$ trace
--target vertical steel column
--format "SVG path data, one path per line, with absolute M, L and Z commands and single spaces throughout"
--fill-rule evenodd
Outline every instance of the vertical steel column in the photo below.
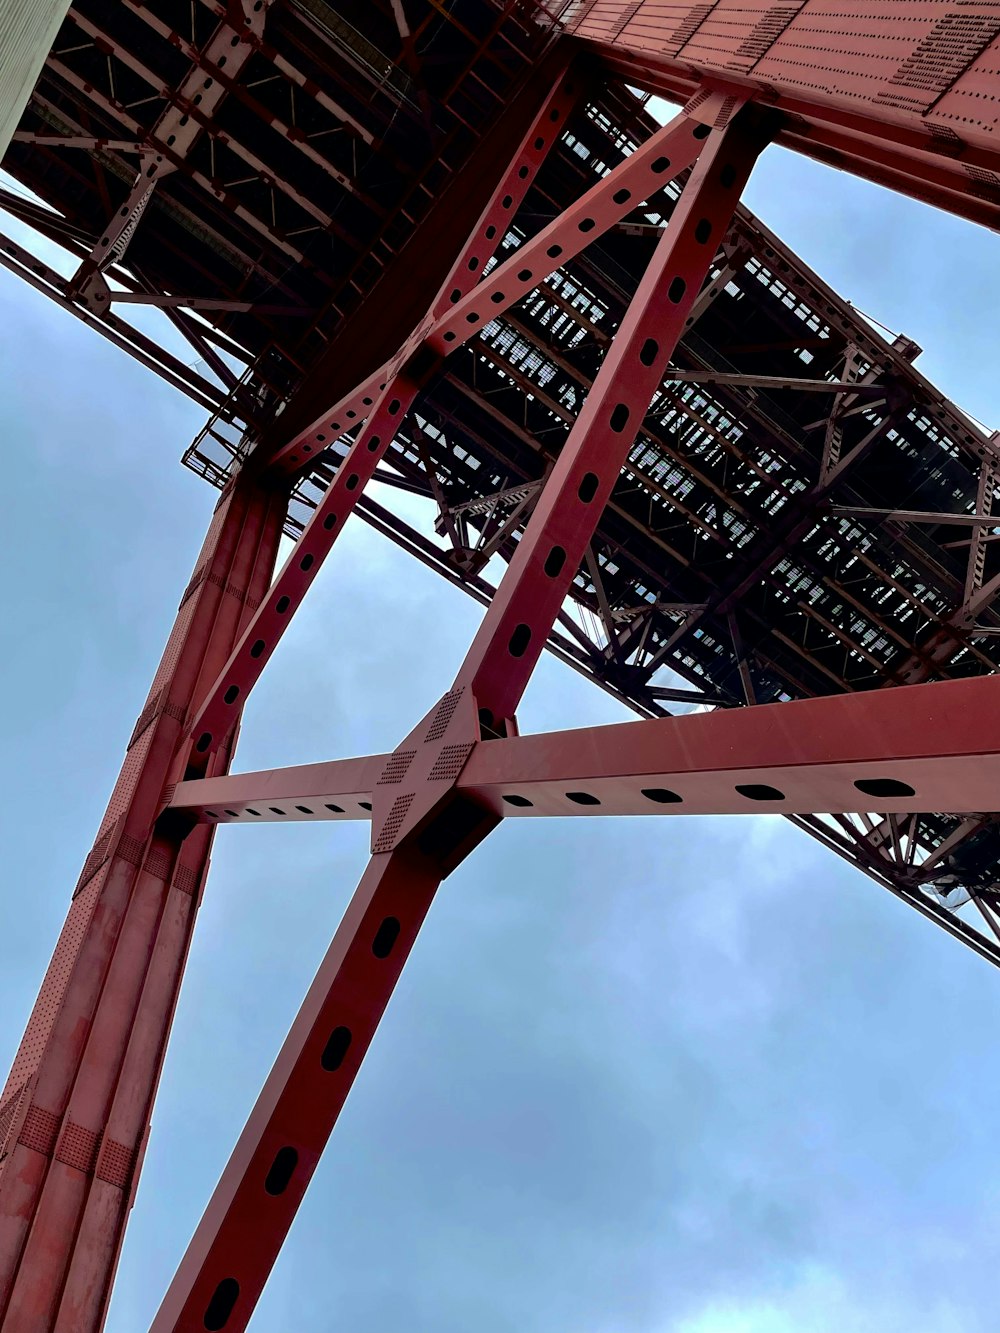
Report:
M 73 894 L 69 913 L 0 1103 L 0 1329 L 5 1333 L 95 1333 L 103 1324 L 112 1278 L 139 1170 L 148 1122 L 211 846 L 211 831 L 157 821 L 165 787 L 190 770 L 184 721 L 214 677 L 269 583 L 283 520 L 286 498 L 248 477 L 238 479 L 220 501 L 180 608 L 98 835 Z M 236 736 L 232 727 L 207 772 L 226 772 Z
M 633 439 L 665 369 L 763 141 L 760 128 L 743 118 L 707 134 L 703 152 L 604 363 L 455 686 L 391 755 L 375 788 L 371 861 L 152 1326 L 152 1333 L 242 1332 L 247 1323 L 386 1005 L 438 884 L 497 824 L 499 816 L 455 790 L 455 783 L 480 736 L 480 724 L 511 717 Z

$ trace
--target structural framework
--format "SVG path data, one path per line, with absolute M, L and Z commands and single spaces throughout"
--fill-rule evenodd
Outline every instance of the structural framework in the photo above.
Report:
M 914 342 L 881 335 L 738 203 L 758 154 L 778 142 L 995 229 L 1000 218 L 1000 3 L 845 0 L 542 3 L 536 0 L 77 0 L 58 33 L 3 164 L 22 188 L 0 190 L 0 207 L 75 257 L 66 279 L 14 239 L 0 236 L 0 261 L 204 406 L 210 418 L 184 458 L 222 493 L 0 1103 L 0 1328 L 5 1333 L 90 1333 L 103 1325 L 216 824 L 370 819 L 372 859 L 154 1322 L 155 1333 L 244 1330 L 439 883 L 507 817 L 779 811 L 991 962 L 1000 963 L 1000 725 L 995 674 L 1000 657 L 1000 517 L 993 514 L 1000 439 L 970 420 L 919 373 Z M 391 754 L 230 776 L 241 708 L 353 512 L 488 606 L 457 678 Z M 516 707 L 545 646 L 633 708 L 640 720 L 611 727 L 520 737 Z M 129 304 L 158 307 L 197 351 L 192 368 L 127 321 Z M 398 491 L 427 500 L 433 531 L 408 523 L 388 502 Z M 662 124 L 650 93 L 679 106 Z M 274 576 L 283 531 L 295 547 Z

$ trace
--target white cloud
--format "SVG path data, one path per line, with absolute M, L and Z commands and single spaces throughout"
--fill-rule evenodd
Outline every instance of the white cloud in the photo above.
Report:
M 917 1333 L 929 1329 L 937 1333 L 968 1333 L 969 1325 L 951 1303 L 945 1300 L 917 1309 L 906 1307 L 888 1295 L 874 1292 L 869 1287 L 851 1286 L 835 1273 L 819 1265 L 809 1265 L 802 1269 L 783 1291 L 749 1299 L 714 1300 L 695 1313 L 663 1326 L 662 1333 Z

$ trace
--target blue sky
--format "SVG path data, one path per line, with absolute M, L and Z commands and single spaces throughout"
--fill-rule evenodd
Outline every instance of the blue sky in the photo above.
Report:
M 511 822 L 444 884 L 251 1328 L 367 1333 L 996 1333 L 997 1222 L 1000 978 L 991 968 L 777 818 Z M 4 821 L 6 910 L 0 940 L 0 1064 L 12 1056 L 216 497 L 177 461 L 203 420 L 201 411 L 6 273 L 0 273 L 0 435 L 5 445 Z M 305 826 L 220 830 L 109 1323 L 111 1333 L 145 1329 L 366 860 L 362 826 Z M 249 769 L 391 748 L 448 684 L 482 610 L 359 523 L 349 526 L 249 704 L 236 767 Z M 773 149 L 756 169 L 747 202 L 857 306 L 926 347 L 918 365 L 976 417 L 1000 425 L 994 313 L 1000 302 L 997 237 Z M 559 664 L 544 660 L 521 710 L 522 730 L 616 720 L 618 706 Z

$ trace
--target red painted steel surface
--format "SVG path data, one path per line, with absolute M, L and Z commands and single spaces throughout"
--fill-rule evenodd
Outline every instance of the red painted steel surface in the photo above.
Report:
M 390 756 L 386 754 L 251 773 L 178 782 L 167 806 L 171 810 L 194 812 L 212 809 L 215 822 L 224 823 L 242 817 L 249 821 L 287 820 L 293 822 L 317 818 L 346 819 L 366 819 L 371 817 L 372 793 Z
M 357 1069 L 352 1062 L 331 1082 L 319 1055 L 333 1032 L 349 1029 L 353 1062 L 355 1026 L 362 1051 L 372 1036 L 438 881 L 500 822 L 484 803 L 455 792 L 455 784 L 484 727 L 514 734 L 513 714 L 632 438 L 662 375 L 766 135 L 753 112 L 735 115 L 733 105 L 718 110 L 719 127 L 706 130 L 682 117 L 669 133 L 701 155 L 558 463 L 453 688 L 389 757 L 372 793 L 372 863 L 241 1139 L 153 1326 L 154 1333 L 191 1333 L 206 1326 L 236 1333 L 244 1328 Z M 596 230 L 596 221 L 577 207 L 541 235 Z M 266 1182 L 280 1160 L 293 1161 L 294 1171 L 272 1202 Z M 393 967 L 383 966 L 376 940 L 388 921 L 393 923 Z M 518 617 L 530 606 L 537 643 L 520 643 Z M 646 156 L 633 170 L 665 176 L 673 163 Z M 553 541 L 559 539 L 562 559 L 553 567 Z M 623 186 L 608 178 L 605 195 Z M 353 446 L 364 449 L 368 426 Z M 490 278 L 474 294 L 492 290 Z M 350 774 L 356 786 L 362 764 Z
M 347 910 L 155 1320 L 150 1333 L 204 1333 L 204 1329 L 244 1330 L 400 973 L 440 881 L 438 867 L 410 849 L 373 858 Z M 390 946 L 386 954 L 373 952 L 380 930 Z
M 386 383 L 377 386 L 367 420 L 286 563 L 246 628 L 240 640 L 190 727 L 198 753 L 211 753 L 221 744 L 325 559 L 385 452 L 417 393 L 417 385 L 392 369 Z
M 151 1333 L 199 1333 L 205 1329 L 244 1330 L 441 880 L 500 820 L 484 808 L 452 799 L 455 778 L 479 734 L 472 696 L 459 690 L 446 695 L 387 759 L 374 786 L 373 855 L 153 1324 Z M 421 836 L 407 836 L 417 823 Z
M 333 410 L 338 415 L 315 424 L 304 437 L 297 437 L 277 459 L 295 466 L 315 438 L 317 449 L 338 436 L 353 419 L 366 416 L 363 427 L 262 606 L 258 610 L 190 728 L 199 752 L 209 753 L 223 740 L 234 716 L 247 697 L 393 437 L 393 426 L 403 420 L 419 389 L 405 368 L 425 351 L 444 356 L 464 342 L 493 315 L 513 304 L 562 262 L 605 231 L 643 199 L 691 165 L 706 142 L 712 123 L 680 114 L 605 179 L 477 285 L 471 288 L 469 264 L 481 267 L 479 229 L 455 267 L 433 309 L 445 308 L 435 319 L 432 311 L 424 326 L 391 363 Z M 696 272 L 685 271 L 686 295 L 673 311 L 690 310 L 738 198 L 741 182 L 735 174 L 725 197 L 722 220 L 691 245 Z M 701 112 L 722 120 L 733 111 L 733 102 L 719 94 L 702 105 Z M 660 377 L 683 324 L 675 322 L 654 365 Z M 572 89 L 562 86 L 560 99 L 541 118 L 550 122 L 564 114 Z M 649 388 L 642 411 L 653 396 L 654 377 L 647 366 L 636 391 L 640 396 Z M 548 141 L 537 147 L 537 136 L 530 144 L 535 170 Z M 503 209 L 508 180 L 507 172 L 496 191 Z M 618 470 L 606 472 L 605 497 Z M 496 217 L 496 195 L 483 217 Z M 634 436 L 617 432 L 624 449 Z M 595 524 L 602 505 L 592 508 Z
M 648 407 L 666 369 L 765 137 L 746 109 L 726 126 L 725 109 L 718 113 L 725 128 L 715 128 L 703 140 L 704 148 L 593 384 L 459 674 L 457 682 L 470 684 L 480 704 L 496 720 L 512 717 Z
M 432 328 L 457 300 L 476 287 L 485 267 L 556 141 L 580 93 L 580 78 L 569 70 L 560 75 L 531 123 L 506 170 L 493 189 L 488 202 L 449 271 L 423 323 Z M 310 455 L 320 452 L 326 440 L 333 438 L 356 417 L 363 416 L 367 398 L 392 371 L 384 366 L 324 414 L 324 418 L 296 435 L 275 453 L 272 462 L 281 469 L 299 468 Z
M 593 0 L 570 24 L 576 36 L 597 48 L 615 68 L 675 98 L 686 99 L 706 80 L 721 78 L 791 116 L 780 140 L 835 164 L 962 213 L 988 199 L 994 226 L 1000 185 L 1000 5 L 996 0 L 872 0 L 719 0 L 709 4 L 684 0 Z
M 458 787 L 499 813 L 512 816 L 877 811 L 881 814 L 946 808 L 957 812 L 1000 810 L 1000 679 L 985 678 L 879 691 L 498 740 L 478 745 L 465 767 Z
M 428 319 L 415 334 L 413 343 L 443 357 L 461 346 L 487 323 L 522 298 L 550 274 L 690 166 L 699 153 L 705 132 L 733 101 L 721 93 L 700 101 L 696 112 L 677 116 L 590 190 L 456 302 L 442 306 L 436 301 L 437 316 Z M 365 400 L 392 371 L 392 366 L 383 367 L 337 403 L 318 420 L 275 453 L 271 463 L 282 471 L 299 471 L 306 465 L 309 454 L 320 451 L 324 440 L 337 438 L 355 417 L 363 415 Z M 458 288 L 447 282 L 449 292 Z
M 75 891 L 64 928 L 0 1103 L 17 1107 L 7 1125 L 0 1175 L 0 1325 L 6 1333 L 99 1329 L 141 1159 L 153 1098 L 211 847 L 211 832 L 199 830 L 184 841 L 181 827 L 154 826 L 166 784 L 183 777 L 188 749 L 183 724 L 188 709 L 215 674 L 251 609 L 266 590 L 281 529 L 283 500 L 247 480 L 236 484 L 218 507 L 145 706 L 136 724 L 118 783 Z M 232 746 L 215 758 L 212 771 L 225 772 Z
M 393 438 L 395 427 L 404 419 L 420 387 L 406 372 L 405 363 L 419 345 L 419 333 L 413 348 L 403 348 L 394 360 L 334 411 L 343 414 L 343 423 L 327 418 L 291 442 L 274 461 L 294 465 L 335 438 L 355 419 L 365 419 L 363 428 L 259 611 L 252 620 L 191 726 L 200 753 L 211 753 L 221 743 L 318 571 Z M 513 160 L 498 182 L 473 232 L 456 259 L 424 323 L 434 329 L 446 313 L 474 284 L 497 245 L 504 217 L 512 217 L 554 142 L 580 90 L 570 74 L 560 78 L 530 127 Z
M 233 10 L 233 23 L 221 23 L 179 89 L 176 102 L 164 112 L 148 142 L 142 148 L 136 180 L 128 198 L 71 279 L 72 288 L 95 313 L 109 309 L 113 294 L 101 272 L 123 254 L 159 180 L 177 169 L 179 162 L 189 151 L 227 94 L 226 80 L 236 78 L 252 52 L 251 38 L 261 37 L 267 10 L 275 0 L 243 0 Z M 71 20 L 90 36 L 102 41 L 103 33 L 73 9 Z M 228 67 L 228 74 L 223 74 L 219 62 Z M 154 89 L 157 82 L 155 75 L 149 77 Z M 207 78 L 202 65 L 213 71 Z
M 846 812 L 901 813 L 946 807 L 955 812 L 1000 811 L 1000 680 L 988 677 L 881 692 L 860 693 L 608 726 L 478 741 L 465 760 L 455 787 L 501 817 Z M 368 817 L 375 787 L 392 756 L 369 757 L 179 783 L 168 807 L 204 822 L 285 822 Z M 751 786 L 769 787 L 768 793 L 740 791 Z
M 769 136 L 994 226 L 1000 219 L 997 137 L 1000 3 L 828 0 L 702 4 L 597 0 L 578 12 L 574 32 L 611 69 L 688 102 L 683 112 L 480 281 L 476 280 L 574 105 L 574 76 L 560 75 L 423 321 L 393 359 L 270 457 L 255 456 L 221 501 L 46 978 L 0 1107 L 0 1328 L 6 1333 L 95 1333 L 102 1325 L 211 844 L 210 811 L 222 821 L 371 817 L 373 857 L 155 1322 L 155 1332 L 244 1329 L 439 883 L 506 815 L 762 810 L 789 811 L 912 810 L 991 810 L 1000 773 L 994 678 L 520 739 L 514 713 L 645 413 L 686 324 L 758 152 Z M 438 362 L 693 163 L 691 177 L 605 358 L 453 688 L 392 754 L 286 771 L 225 777 L 241 707 L 417 393 Z M 370 414 L 275 585 L 269 586 L 285 502 L 260 477 L 293 474 L 364 414 Z M 212 11 L 239 24 L 229 43 L 263 52 L 249 1 Z M 140 181 L 104 244 L 124 248 L 149 195 Z M 314 219 L 336 232 L 332 218 L 291 190 Z M 193 141 L 206 112 L 177 119 Z M 118 53 L 138 78 L 150 76 L 134 55 Z M 743 98 L 777 109 L 773 121 Z M 81 269 L 81 281 L 96 277 L 93 258 Z M 73 19 L 103 41 L 93 21 Z M 303 255 L 277 236 L 288 257 Z

